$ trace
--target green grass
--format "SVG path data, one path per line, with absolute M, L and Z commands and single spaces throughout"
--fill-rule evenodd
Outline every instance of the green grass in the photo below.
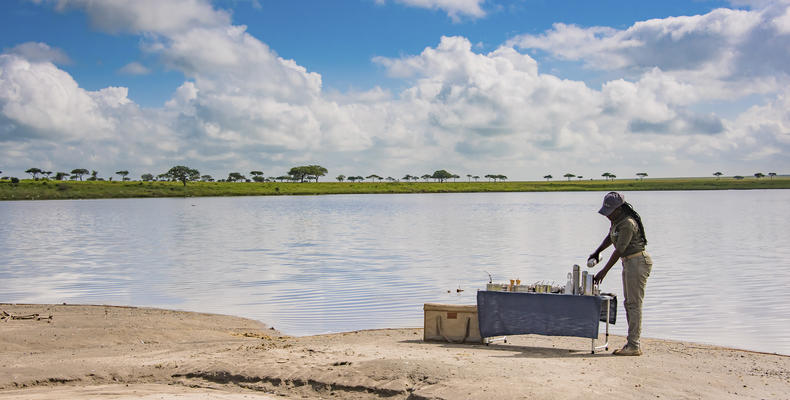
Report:
M 0 181 L 0 200 L 21 200 L 123 198 L 229 196 L 298 195 L 392 193 L 500 192 L 593 191 L 684 190 L 780 189 L 790 189 L 790 177 L 736 179 L 729 178 L 683 178 L 632 180 L 621 179 L 613 181 L 595 180 L 549 181 L 477 182 L 390 182 L 374 183 L 370 182 L 262 183 L 192 182 L 185 187 L 179 182 L 145 182 L 71 181 L 23 180 L 16 184 L 6 181 Z

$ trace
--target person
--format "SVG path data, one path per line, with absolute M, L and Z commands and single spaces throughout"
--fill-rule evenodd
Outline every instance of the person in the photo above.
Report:
M 622 194 L 615 192 L 611 192 L 605 195 L 602 207 L 598 212 L 608 218 L 612 223 L 608 234 L 600 245 L 589 257 L 597 262 L 600 258 L 600 253 L 611 245 L 615 246 L 614 251 L 606 264 L 594 277 L 595 283 L 600 283 L 618 260 L 622 260 L 622 281 L 625 300 L 624 305 L 628 327 L 627 343 L 623 348 L 614 351 L 613 355 L 636 356 L 642 355 L 642 349 L 640 345 L 642 310 L 642 305 L 645 292 L 646 282 L 652 268 L 652 259 L 645 249 L 647 242 L 645 231 L 641 218 L 631 205 L 626 202 Z

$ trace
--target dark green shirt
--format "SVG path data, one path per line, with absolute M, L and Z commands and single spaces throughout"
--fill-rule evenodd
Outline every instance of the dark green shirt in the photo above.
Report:
M 645 249 L 645 241 L 643 236 L 635 219 L 627 214 L 624 214 L 612 222 L 610 230 L 610 239 L 615 248 L 620 252 L 621 256 L 626 256 L 646 250 Z

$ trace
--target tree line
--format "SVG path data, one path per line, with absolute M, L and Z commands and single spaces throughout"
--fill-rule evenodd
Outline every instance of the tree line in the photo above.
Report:
M 764 178 L 765 176 L 769 176 L 771 179 L 778 175 L 774 172 L 770 172 L 766 175 L 760 172 L 756 172 L 753 176 L 758 179 Z M 571 173 L 567 173 L 563 175 L 569 182 L 573 178 L 580 180 L 584 178 L 582 175 L 576 175 Z M 604 172 L 601 176 L 606 180 L 613 180 L 618 177 L 610 172 Z M 642 180 L 649 175 L 645 172 L 639 172 L 634 175 L 640 180 Z M 714 176 L 718 179 L 724 174 L 719 171 L 712 174 Z M 550 173 L 542 177 L 548 181 L 554 178 Z M 739 175 L 735 175 L 732 179 L 744 179 L 744 177 Z
M 265 177 L 263 171 L 255 170 L 249 172 L 249 178 L 240 172 L 230 172 L 226 178 L 216 179 L 210 175 L 201 175 L 198 170 L 185 166 L 179 166 L 173 167 L 165 173 L 154 175 L 150 173 L 142 174 L 140 180 L 145 182 L 158 181 L 179 181 L 185 185 L 190 181 L 217 182 L 318 182 L 319 178 L 327 174 L 329 170 L 319 165 L 310 165 L 293 167 L 285 175 Z M 376 174 L 371 174 L 367 176 L 353 176 L 337 175 L 335 179 L 339 182 L 363 182 L 367 180 L 373 182 L 385 180 L 389 182 L 432 181 L 442 183 L 451 179 L 455 182 L 460 176 L 442 169 L 435 171 L 431 174 L 415 175 L 408 174 L 399 179 L 389 176 L 385 178 Z M 38 180 L 40 175 L 43 179 L 70 180 L 104 181 L 105 179 L 98 176 L 98 171 L 81 168 L 72 169 L 70 173 L 48 171 L 38 168 L 30 168 L 24 172 L 31 175 L 34 180 Z M 501 182 L 507 180 L 507 176 L 499 174 L 488 174 L 484 176 L 490 182 Z M 119 176 L 121 181 L 130 181 L 128 170 L 119 170 L 114 173 Z M 752 175 L 758 179 L 777 176 L 776 172 L 770 172 L 766 175 L 760 171 Z M 605 172 L 600 175 L 606 180 L 614 180 L 618 176 L 610 172 Z M 567 173 L 562 176 L 569 181 L 573 178 L 580 180 L 585 176 Z M 479 175 L 466 174 L 468 181 L 479 182 Z M 634 174 L 640 181 L 649 175 L 645 171 Z M 718 171 L 712 174 L 718 179 L 725 174 Z M 548 181 L 554 178 L 550 173 L 542 177 Z M 18 182 L 17 178 L 1 177 L 2 180 L 10 180 Z M 740 175 L 735 175 L 732 179 L 745 179 Z M 114 177 L 110 176 L 107 180 L 112 181 Z

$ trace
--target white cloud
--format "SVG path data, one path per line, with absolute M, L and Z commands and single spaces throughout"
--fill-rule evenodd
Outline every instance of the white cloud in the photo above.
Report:
M 459 174 L 504 173 L 514 179 L 535 179 L 558 170 L 596 177 L 604 170 L 645 170 L 653 176 L 688 173 L 692 167 L 707 169 L 725 159 L 748 167 L 764 161 L 790 167 L 785 154 L 790 154 L 790 108 L 780 74 L 764 72 L 750 75 L 743 59 L 738 53 L 758 30 L 777 29 L 761 22 L 781 20 L 783 12 L 718 10 L 702 16 L 646 21 L 623 31 L 606 28 L 582 28 L 558 25 L 544 35 L 519 37 L 511 43 L 552 52 L 557 57 L 582 60 L 598 68 L 623 69 L 622 79 L 612 79 L 598 87 L 540 72 L 536 59 L 506 44 L 491 52 L 479 53 L 465 37 L 444 37 L 418 54 L 394 58 L 375 57 L 373 61 L 404 82 L 405 88 L 399 94 L 376 88 L 364 92 L 325 93 L 320 75 L 280 56 L 241 26 L 231 26 L 226 13 L 213 10 L 208 3 L 196 1 L 143 2 L 96 2 L 66 1 L 65 6 L 83 8 L 94 20 L 113 19 L 113 31 L 142 32 L 143 50 L 187 77 L 162 109 L 142 109 L 128 99 L 126 88 L 110 87 L 95 92 L 82 89 L 67 72 L 44 60 L 32 60 L 17 54 L 0 55 L 0 159 L 11 160 L 23 170 L 37 163 L 63 168 L 83 167 L 161 172 L 179 162 L 219 176 L 231 170 L 262 169 L 269 175 L 279 175 L 298 163 L 321 163 L 333 173 L 395 175 L 423 173 L 443 168 Z M 766 103 L 730 117 L 697 108 L 709 100 L 735 98 L 751 93 L 760 94 Z M 671 63 L 645 53 L 665 48 L 669 53 L 699 48 L 698 54 Z M 170 21 L 146 20 L 145 15 L 172 12 L 173 6 L 186 12 Z M 778 37 L 765 50 L 787 43 L 786 38 Z
M 739 65 L 744 63 L 743 68 L 768 61 L 769 53 L 758 59 L 748 58 L 750 47 L 759 36 L 774 34 L 763 11 L 719 9 L 703 15 L 674 17 L 637 22 L 626 30 L 618 30 L 606 27 L 596 27 L 584 28 L 572 25 L 557 24 L 548 32 L 538 35 L 519 35 L 508 42 L 524 49 L 541 50 L 561 59 L 583 61 L 588 67 L 607 70 L 628 69 L 643 71 L 657 67 L 665 71 L 692 71 L 707 70 L 722 78 L 740 74 Z M 778 68 L 765 72 L 788 74 L 790 66 L 772 64 Z M 780 43 L 774 43 L 773 51 L 786 53 L 786 48 Z
M 36 62 L 51 62 L 55 64 L 66 65 L 71 63 L 70 59 L 63 50 L 51 47 L 45 43 L 37 42 L 25 42 L 5 51 L 5 53 L 18 55 L 28 60 Z
M 150 69 L 138 62 L 132 62 L 128 64 L 119 69 L 119 73 L 130 75 L 146 75 L 150 73 Z
M 32 62 L 15 55 L 0 55 L 0 114 L 17 128 L 10 134 L 36 137 L 43 136 L 55 139 L 74 139 L 85 136 L 94 137 L 106 137 L 112 130 L 114 123 L 103 114 L 101 101 L 109 92 L 89 92 L 80 88 L 70 75 L 48 62 Z M 119 103 L 118 93 L 114 93 L 112 103 Z
M 408 6 L 445 11 L 454 21 L 459 22 L 461 17 L 476 18 L 483 18 L 487 13 L 482 9 L 482 5 L 486 0 L 392 0 Z M 386 3 L 386 0 L 376 0 L 377 3 L 382 4 Z
M 230 16 L 227 12 L 214 9 L 208 1 L 202 0 L 179 0 L 175 1 L 147 0 L 137 0 L 133 1 L 117 0 L 43 0 L 51 3 L 55 3 L 59 9 L 75 8 L 85 10 L 94 26 L 108 32 L 154 32 L 164 34 L 169 34 L 197 27 L 207 27 L 224 26 L 230 24 Z

